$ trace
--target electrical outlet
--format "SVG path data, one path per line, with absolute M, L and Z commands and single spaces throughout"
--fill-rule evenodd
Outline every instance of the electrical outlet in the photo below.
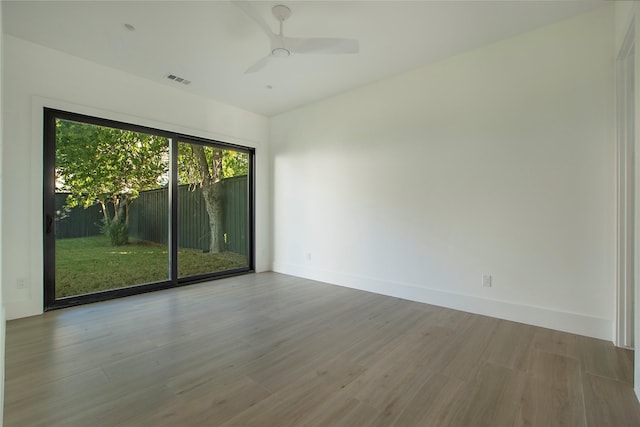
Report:
M 307 260 L 310 261 L 311 261 L 311 254 L 309 251 L 307 254 Z
M 16 282 L 16 285 L 17 289 L 25 289 L 26 287 L 26 279 L 24 278 L 18 278 Z
M 490 275 L 483 275 L 482 278 L 482 283 L 484 287 L 492 287 L 492 276 Z

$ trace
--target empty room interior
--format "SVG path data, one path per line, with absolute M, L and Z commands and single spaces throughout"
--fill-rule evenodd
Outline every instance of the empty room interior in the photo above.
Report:
M 623 426 L 640 426 L 640 355 L 633 353 L 640 331 L 637 243 L 640 239 L 637 173 L 640 99 L 640 3 L 633 1 L 9 1 L 0 1 L 0 320 L 0 404 L 3 426 Z

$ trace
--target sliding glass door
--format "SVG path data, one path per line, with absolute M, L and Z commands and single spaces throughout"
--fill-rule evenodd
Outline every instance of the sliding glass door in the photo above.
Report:
M 253 207 L 253 153 L 251 149 L 98 118 L 45 109 L 44 245 L 45 285 L 45 309 L 60 307 L 101 300 L 211 279 L 224 275 L 247 272 L 253 269 L 252 211 Z
M 195 276 L 232 269 L 243 269 L 249 267 L 249 224 L 248 205 L 249 183 L 249 153 L 190 141 L 178 141 L 178 148 L 178 277 Z

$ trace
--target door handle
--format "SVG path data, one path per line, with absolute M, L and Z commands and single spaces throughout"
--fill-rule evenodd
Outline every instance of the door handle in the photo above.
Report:
M 46 223 L 45 230 L 46 234 L 51 234 L 53 226 L 53 218 L 51 215 L 47 214 L 46 217 Z

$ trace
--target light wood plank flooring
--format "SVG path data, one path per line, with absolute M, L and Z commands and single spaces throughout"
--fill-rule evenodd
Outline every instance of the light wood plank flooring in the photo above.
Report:
M 41 316 L 7 322 L 5 427 L 47 426 L 350 426 L 640 426 L 640 408 L 632 389 L 632 351 L 619 349 L 604 341 L 319 283 L 274 273 L 261 273 L 48 313 Z

